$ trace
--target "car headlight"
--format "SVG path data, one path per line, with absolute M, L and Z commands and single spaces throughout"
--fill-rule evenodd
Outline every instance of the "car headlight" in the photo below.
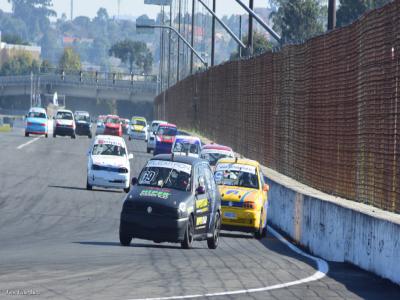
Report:
M 179 211 L 183 213 L 187 211 L 186 210 L 187 208 L 186 203 L 182 202 L 179 204 L 178 210 L 179 208 Z

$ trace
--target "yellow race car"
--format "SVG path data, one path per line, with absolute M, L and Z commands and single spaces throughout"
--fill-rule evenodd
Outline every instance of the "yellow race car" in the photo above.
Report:
M 264 177 L 260 169 L 260 164 L 255 161 L 247 159 L 231 158 L 223 158 L 218 161 L 215 171 L 215 180 L 218 185 L 221 196 L 222 218 L 222 230 L 249 232 L 254 233 L 256 238 L 260 239 L 266 235 L 267 208 L 268 200 L 267 194 L 269 187 L 264 181 Z

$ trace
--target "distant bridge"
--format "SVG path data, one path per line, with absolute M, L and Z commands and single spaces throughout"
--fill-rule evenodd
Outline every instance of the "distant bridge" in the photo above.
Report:
M 68 75 L 67 73 L 63 78 L 58 74 L 51 74 L 35 75 L 34 80 L 37 84 L 40 94 L 51 94 L 56 93 L 66 95 L 66 98 L 86 98 L 110 100 L 122 100 L 135 102 L 152 101 L 156 95 L 157 89 L 157 82 L 155 76 L 127 76 L 122 79 L 96 78 L 92 73 L 89 77 L 86 72 L 82 78 L 79 74 Z M 31 75 L 24 76 L 0 76 L 0 97 L 11 96 L 30 95 L 31 91 Z

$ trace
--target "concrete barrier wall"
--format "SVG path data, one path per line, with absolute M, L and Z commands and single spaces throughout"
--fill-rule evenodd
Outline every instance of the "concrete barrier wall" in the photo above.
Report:
M 283 231 L 300 245 L 306 248 L 312 253 L 327 260 L 341 262 L 349 262 L 361 268 L 375 273 L 400 285 L 400 215 L 385 212 L 376 208 L 325 194 L 301 184 L 266 167 L 264 171 L 270 188 L 269 197 L 270 201 L 268 215 L 269 222 L 275 227 Z

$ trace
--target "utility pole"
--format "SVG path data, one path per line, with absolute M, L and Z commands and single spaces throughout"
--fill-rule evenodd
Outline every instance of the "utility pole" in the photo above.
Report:
M 239 18 L 239 39 L 242 40 L 242 15 L 240 15 Z M 239 58 L 243 57 L 242 56 L 242 48 L 239 44 L 238 46 L 238 50 Z
M 253 53 L 253 17 L 249 12 L 248 29 L 248 39 L 247 44 L 249 53 L 248 54 L 248 55 L 252 55 Z M 254 0 L 249 0 L 249 6 L 250 10 L 254 11 Z
M 180 44 L 180 39 L 178 39 L 178 43 L 177 60 L 177 83 L 180 79 Z M 181 0 L 178 0 L 179 3 L 178 7 L 178 29 L 179 35 L 181 32 Z
M 212 18 L 212 22 L 211 45 L 211 66 L 214 66 L 215 62 L 215 18 L 214 14 Z M 215 15 L 216 9 L 216 0 L 213 0 L 213 5 L 212 9 Z
M 192 0 L 192 10 L 191 35 L 191 46 L 194 47 L 194 42 L 195 24 L 195 6 L 196 0 Z M 190 62 L 190 74 L 193 74 L 193 60 L 194 56 L 193 51 L 191 51 Z
M 336 0 L 329 0 L 328 5 L 328 30 L 333 30 L 336 26 Z
M 168 62 L 167 73 L 168 71 L 167 78 L 167 86 L 169 89 L 170 85 L 170 76 L 171 58 L 171 30 L 169 30 L 168 35 Z M 170 5 L 169 8 L 169 26 L 172 27 L 172 5 Z
M 70 5 L 70 10 L 71 22 L 73 19 L 73 0 L 71 0 Z
M 119 21 L 120 17 L 120 6 L 121 0 L 116 0 L 118 1 L 117 4 L 118 8 L 117 6 L 117 18 Z

